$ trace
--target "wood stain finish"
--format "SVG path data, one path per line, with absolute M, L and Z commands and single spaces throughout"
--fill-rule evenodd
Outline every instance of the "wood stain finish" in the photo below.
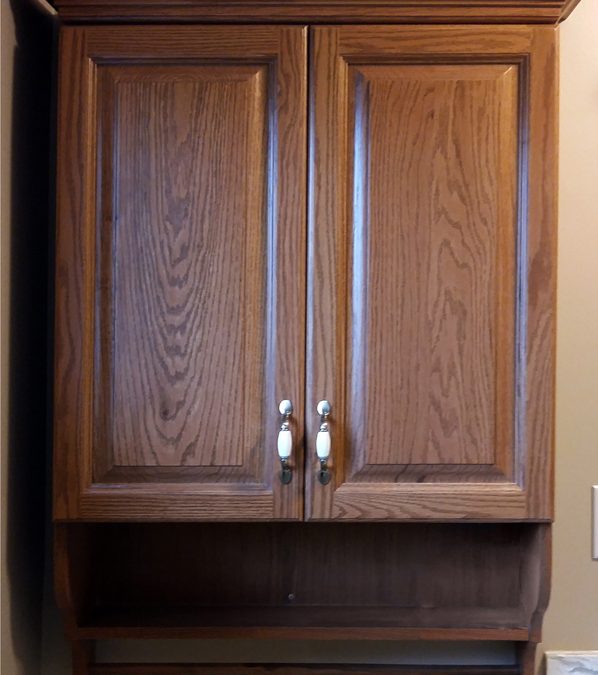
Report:
M 54 0 L 61 17 L 67 21 L 175 21 L 236 22 L 267 22 L 322 23 L 393 23 L 426 24 L 477 23 L 554 24 L 567 17 L 580 0 L 417 0 L 337 0 L 333 3 L 328 0 L 260 0 L 252 2 L 231 0 L 120 0 Z
M 55 516 L 59 518 L 117 519 L 223 519 L 300 518 L 302 511 L 302 405 L 304 370 L 305 131 L 306 33 L 302 28 L 159 28 L 63 28 L 60 59 L 71 76 L 63 78 L 61 93 L 59 193 L 57 340 Z M 291 422 L 295 436 L 294 481 L 283 487 L 277 477 L 278 401 L 287 398 L 297 402 Z
M 332 402 L 333 480 L 328 486 L 318 485 L 316 459 L 307 473 L 309 517 L 350 519 L 448 518 L 547 519 L 552 515 L 551 491 L 552 408 L 544 397 L 553 387 L 547 369 L 554 359 L 554 324 L 548 295 L 554 296 L 553 230 L 555 225 L 554 192 L 544 188 L 555 183 L 554 164 L 547 154 L 554 145 L 555 65 L 554 31 L 542 28 L 502 27 L 489 32 L 475 27 L 356 27 L 315 28 L 312 53 L 312 144 L 310 198 L 307 437 L 309 458 L 315 454 L 308 446 L 317 433 L 316 401 L 325 398 Z M 545 116 L 541 125 L 535 119 L 540 109 Z M 525 394 L 541 388 L 541 397 Z
M 59 53 L 54 492 L 56 593 L 73 647 L 74 675 L 166 675 L 285 672 L 296 675 L 382 672 L 418 675 L 531 675 L 550 587 L 550 523 L 552 519 L 556 215 L 556 24 L 574 8 L 577 0 L 391 0 L 208 2 L 201 0 L 55 0 L 61 22 Z M 95 639 L 225 638 L 286 639 L 500 640 L 517 642 L 517 665 L 500 667 L 417 668 L 386 666 L 95 664 Z M 280 400 L 292 400 L 292 482 L 281 483 L 277 446 Z M 314 444 L 321 422 L 315 407 L 323 399 L 330 400 L 331 482 L 322 486 Z

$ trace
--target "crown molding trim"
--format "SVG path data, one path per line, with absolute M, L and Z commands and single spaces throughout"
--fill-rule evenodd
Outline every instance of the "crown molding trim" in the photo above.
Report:
M 204 22 L 315 23 L 416 23 L 420 24 L 473 23 L 556 24 L 571 13 L 580 0 L 285 0 L 53 0 L 63 21 L 118 22 L 146 22 L 169 21 Z

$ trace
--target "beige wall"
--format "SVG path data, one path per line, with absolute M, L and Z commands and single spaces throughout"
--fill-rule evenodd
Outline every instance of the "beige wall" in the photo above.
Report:
M 598 484 L 598 0 L 584 0 L 561 27 L 560 146 L 560 196 L 557 361 L 556 498 L 556 520 L 554 528 L 553 582 L 551 602 L 544 627 L 544 649 L 598 649 L 598 561 L 591 561 L 591 484 Z

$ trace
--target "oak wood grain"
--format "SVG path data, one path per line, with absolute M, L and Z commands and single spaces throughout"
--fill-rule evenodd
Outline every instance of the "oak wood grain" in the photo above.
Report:
M 112 286 L 106 289 L 112 300 L 112 331 L 97 337 L 113 345 L 112 359 L 100 373 L 111 395 L 112 423 L 104 442 L 112 449 L 114 466 L 183 466 L 244 468 L 247 482 L 260 482 L 263 457 L 251 449 L 265 447 L 262 370 L 265 359 L 265 265 L 264 191 L 267 154 L 267 66 L 110 66 L 114 94 L 110 98 L 115 120 L 117 155 L 113 158 L 106 199 L 116 207 L 106 232 L 113 240 L 112 254 L 108 260 L 113 276 Z M 242 480 L 237 471 L 220 476 L 220 480 Z
M 554 30 L 540 29 L 535 32 L 530 64 L 530 110 L 528 126 L 530 152 L 527 167 L 528 203 L 528 225 L 526 245 L 523 250 L 528 278 L 527 288 L 527 323 L 525 395 L 527 399 L 527 410 L 524 443 L 529 450 L 529 462 L 525 468 L 529 513 L 531 517 L 540 517 L 544 514 L 552 515 L 554 507 L 554 424 L 556 362 L 556 263 L 557 259 L 558 131 L 557 35 Z
M 232 22 L 236 21 L 322 23 L 513 23 L 523 24 L 542 23 L 554 24 L 566 17 L 580 0 L 418 0 L 335 0 L 292 0 L 285 2 L 278 0 L 259 0 L 255 2 L 243 2 L 239 0 L 221 0 L 217 3 L 206 0 L 126 0 L 119 2 L 112 0 L 53 0 L 63 20 L 112 21 L 158 20 Z
M 59 520 L 128 521 L 124 524 L 58 523 L 55 544 L 57 594 L 74 647 L 75 672 L 171 675 L 240 672 L 241 666 L 94 664 L 91 640 L 106 638 L 260 638 L 455 640 L 519 640 L 519 667 L 439 669 L 319 666 L 245 666 L 247 672 L 331 673 L 530 674 L 550 586 L 550 525 L 486 522 L 500 520 L 548 520 L 552 513 L 556 148 L 556 45 L 554 29 L 525 26 L 352 26 L 315 29 L 313 36 L 310 157 L 308 380 L 304 397 L 307 29 L 268 23 L 382 23 L 555 23 L 574 7 L 576 0 L 424 0 L 257 3 L 149 0 L 57 0 L 63 21 L 262 22 L 253 26 L 141 25 L 61 28 L 55 424 L 55 517 Z M 307 417 L 307 515 L 313 519 L 442 521 L 485 520 L 485 524 L 137 524 L 130 521 L 298 519 L 303 513 L 304 404 Z M 325 489 L 314 480 L 315 405 L 320 398 L 332 399 L 333 482 Z M 294 482 L 283 488 L 276 477 L 277 402 L 286 397 L 294 399 Z
M 552 406 L 544 396 L 554 354 L 552 342 L 531 332 L 535 321 L 553 327 L 554 292 L 543 283 L 541 305 L 526 294 L 535 274 L 523 251 L 544 230 L 539 271 L 551 270 L 549 247 L 554 240 L 552 193 L 544 192 L 542 205 L 530 197 L 552 181 L 552 166 L 544 152 L 554 153 L 555 139 L 550 131 L 555 109 L 548 72 L 554 73 L 553 30 L 539 28 L 416 27 L 349 26 L 314 29 L 311 101 L 313 107 L 310 194 L 307 451 L 312 458 L 318 420 L 314 405 L 324 397 L 332 402 L 331 424 L 333 481 L 324 487 L 318 483 L 315 457 L 307 471 L 307 509 L 310 518 L 374 519 L 548 519 L 553 511 L 542 484 L 550 483 Z M 531 384 L 530 373 L 544 367 L 544 385 Z M 535 218 L 545 212 L 542 226 Z M 536 407 L 534 391 L 543 405 Z
M 291 616 L 293 611 L 308 607 L 331 608 L 327 621 L 342 621 L 341 608 L 362 608 L 365 614 L 347 619 L 369 623 L 365 610 L 388 609 L 387 620 L 399 622 L 402 609 L 412 615 L 418 607 L 438 610 L 471 607 L 473 616 L 461 616 L 463 622 L 473 621 L 474 608 L 501 608 L 513 617 L 522 608 L 519 565 L 530 550 L 529 570 L 536 570 L 541 557 L 535 552 L 534 526 L 406 524 L 181 524 L 97 525 L 93 527 L 94 590 L 97 606 L 190 607 L 189 618 L 193 621 L 193 608 L 239 607 L 280 608 Z M 519 620 L 525 626 L 536 606 L 530 598 Z M 536 577 L 529 577 L 530 592 L 539 585 Z M 246 564 L 239 566 L 240 551 Z
M 93 332 L 93 320 L 87 308 L 92 307 L 94 265 L 93 240 L 90 228 L 81 224 L 94 222 L 95 186 L 94 174 L 95 154 L 93 143 L 95 120 L 93 114 L 93 68 L 86 56 L 85 32 L 65 30 L 60 33 L 58 106 L 57 133 L 58 158 L 56 206 L 57 212 L 56 237 L 55 304 L 54 407 L 53 499 L 55 516 L 76 518 L 78 514 L 78 496 L 91 473 L 89 446 L 91 442 L 91 420 L 93 344 L 89 337 Z M 73 85 L 77 92 L 75 97 L 72 91 Z
M 526 25 L 512 26 L 460 26 L 456 25 L 438 26 L 406 26 L 402 27 L 355 25 L 338 27 L 336 34 L 339 52 L 343 59 L 355 63 L 374 65 L 386 60 L 391 62 L 417 60 L 424 64 L 435 65 L 442 64 L 448 56 L 458 56 L 460 64 L 477 65 L 491 60 L 492 55 L 504 56 L 525 53 L 532 47 L 534 28 Z M 499 58 L 497 62 L 508 63 L 509 59 Z
M 56 517 L 97 519 L 298 518 L 302 512 L 302 408 L 304 360 L 305 271 L 306 29 L 271 27 L 134 27 L 63 28 L 61 35 L 65 78 L 61 79 L 58 229 L 57 306 Z M 276 441 L 279 424 L 278 402 L 286 397 L 294 401 L 294 482 L 284 487 L 279 480 Z
M 512 478 L 512 381 L 501 382 L 503 374 L 512 380 L 513 362 L 515 173 L 513 161 L 516 157 L 517 67 L 490 63 L 486 66 L 349 66 L 349 81 L 354 144 L 352 190 L 354 198 L 351 274 L 352 279 L 348 358 L 351 409 L 348 413 L 349 443 L 354 450 L 351 478 L 386 482 L 461 481 L 460 465 L 501 467 L 494 480 Z M 479 470 L 468 477 L 478 482 L 493 479 Z M 403 465 L 420 468 L 417 474 L 404 477 Z M 386 469 L 374 478 L 369 468 Z M 500 279 L 508 280 L 503 291 Z M 505 440 L 496 437 L 500 428 Z

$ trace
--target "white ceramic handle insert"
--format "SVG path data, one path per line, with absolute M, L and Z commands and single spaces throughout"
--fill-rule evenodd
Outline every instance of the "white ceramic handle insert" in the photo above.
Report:
M 331 439 L 329 430 L 321 430 L 317 433 L 316 442 L 316 454 L 320 460 L 326 460 L 329 458 L 331 449 Z
M 288 460 L 292 453 L 292 433 L 289 428 L 281 429 L 278 434 L 277 448 L 279 457 L 282 460 Z

